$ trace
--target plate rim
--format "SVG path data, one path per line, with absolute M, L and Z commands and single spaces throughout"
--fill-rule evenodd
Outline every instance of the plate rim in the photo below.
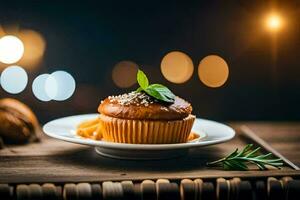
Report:
M 51 131 L 48 131 L 49 126 L 57 121 L 63 120 L 67 118 L 82 117 L 96 117 L 99 113 L 89 113 L 91 114 L 86 114 L 74 115 L 58 118 L 50 121 L 44 124 L 42 129 L 44 134 L 52 138 L 58 139 L 60 140 L 77 144 L 93 146 L 94 147 L 99 147 L 113 149 L 121 149 L 134 150 L 138 149 L 147 150 L 166 150 L 177 149 L 192 148 L 211 145 L 216 144 L 222 143 L 230 140 L 234 137 L 236 133 L 234 129 L 227 125 L 219 122 L 202 118 L 195 118 L 198 120 L 205 121 L 209 123 L 214 123 L 224 127 L 228 129 L 230 133 L 225 137 L 221 139 L 215 140 L 205 141 L 190 143 L 163 144 L 136 144 L 116 143 L 112 142 L 100 141 L 89 139 L 77 138 L 73 138 L 60 135 L 51 133 Z

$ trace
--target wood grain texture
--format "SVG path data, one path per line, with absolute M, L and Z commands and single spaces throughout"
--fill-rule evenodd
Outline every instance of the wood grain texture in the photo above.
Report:
M 299 170 L 299 167 L 292 162 L 275 149 L 273 147 L 260 137 L 255 134 L 248 126 L 244 125 L 245 126 L 241 126 L 241 130 L 244 136 L 251 140 L 255 141 L 256 144 L 264 148 L 264 150 L 271 153 L 278 158 L 280 158 L 285 165 L 289 166 L 294 169 L 297 170 Z
M 174 179 L 193 178 L 244 177 L 263 178 L 269 176 L 281 177 L 282 176 L 300 176 L 300 172 L 289 167 L 285 167 L 281 170 L 257 171 L 259 170 L 247 171 L 225 171 L 218 169 L 206 168 L 206 162 L 211 161 L 224 156 L 230 152 L 236 147 L 242 148 L 246 143 L 251 142 L 245 138 L 239 131 L 240 125 L 246 125 L 282 154 L 296 164 L 300 165 L 300 124 L 296 123 L 230 123 L 238 132 L 236 137 L 229 142 L 208 147 L 192 149 L 188 155 L 180 158 L 167 160 L 139 161 L 129 161 L 112 159 L 103 157 L 96 154 L 93 148 L 89 147 L 60 141 L 43 136 L 42 142 L 17 147 L 11 146 L 0 151 L 0 182 L 7 183 L 17 183 L 68 182 L 95 182 L 111 180 L 138 180 L 163 178 Z
M 300 165 L 300 122 L 283 122 L 279 123 L 267 122 L 251 122 L 245 123 L 250 129 L 269 144 L 275 149 L 299 167 Z

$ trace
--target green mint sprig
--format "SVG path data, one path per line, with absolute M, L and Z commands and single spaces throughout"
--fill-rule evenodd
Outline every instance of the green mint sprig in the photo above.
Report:
M 143 71 L 139 70 L 138 69 L 137 76 L 137 81 L 140 87 L 135 91 L 139 92 L 144 91 L 144 92 L 158 100 L 170 103 L 174 103 L 175 99 L 175 95 L 165 86 L 161 84 L 149 84 L 149 81 L 147 77 Z
M 242 170 L 244 171 L 249 169 L 247 165 L 248 164 L 253 164 L 257 166 L 260 170 L 268 170 L 267 166 L 272 166 L 278 168 L 279 168 L 284 165 L 282 161 L 279 157 L 279 159 L 272 159 L 272 153 L 264 154 L 260 154 L 258 155 L 257 153 L 260 149 L 260 147 L 253 149 L 252 150 L 253 144 L 249 144 L 244 147 L 242 151 L 239 152 L 238 149 L 237 149 L 226 157 L 212 162 L 207 163 L 208 166 L 217 166 L 215 165 L 221 166 L 226 170 Z

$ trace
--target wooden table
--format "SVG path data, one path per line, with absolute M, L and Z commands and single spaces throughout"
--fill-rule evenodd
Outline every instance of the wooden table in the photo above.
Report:
M 85 146 L 64 142 L 49 138 L 44 135 L 41 142 L 22 146 L 10 146 L 0 151 L 0 183 L 33 183 L 52 182 L 56 183 L 73 182 L 92 182 L 112 180 L 136 180 L 166 178 L 170 179 L 197 178 L 237 177 L 245 177 L 290 176 L 297 177 L 300 175 L 300 171 L 295 170 L 288 166 L 280 170 L 258 171 L 259 170 L 247 171 L 224 171 L 220 169 L 216 169 L 208 168 L 205 163 L 221 157 L 229 153 L 236 147 L 242 147 L 247 143 L 247 139 L 240 139 L 245 136 L 240 127 L 242 127 L 254 132 L 258 136 L 264 140 L 272 147 L 296 165 L 300 166 L 300 123 L 258 122 L 241 122 L 237 123 L 229 123 L 237 132 L 237 136 L 231 141 L 226 143 L 203 148 L 199 148 L 191 150 L 189 155 L 181 158 L 166 160 L 142 161 L 131 161 L 119 160 L 102 157 L 96 154 L 93 148 Z

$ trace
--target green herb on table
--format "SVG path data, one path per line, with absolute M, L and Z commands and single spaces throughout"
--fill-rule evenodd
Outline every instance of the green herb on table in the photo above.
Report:
M 138 69 L 137 77 L 137 81 L 140 87 L 135 91 L 139 92 L 143 91 L 146 93 L 150 96 L 151 96 L 161 101 L 167 102 L 170 103 L 174 103 L 175 99 L 175 95 L 165 86 L 160 84 L 149 84 L 148 78 L 147 77 L 143 71 L 139 70 Z
M 279 157 L 279 159 L 272 159 L 272 153 L 264 154 L 258 154 L 260 147 L 253 149 L 253 144 L 247 144 L 242 151 L 238 151 L 238 149 L 237 149 L 226 157 L 212 162 L 207 163 L 208 166 L 221 166 L 226 170 L 249 170 L 248 165 L 249 164 L 253 164 L 257 166 L 260 170 L 268 170 L 267 166 L 272 166 L 278 168 L 279 168 L 284 165 L 282 161 Z

